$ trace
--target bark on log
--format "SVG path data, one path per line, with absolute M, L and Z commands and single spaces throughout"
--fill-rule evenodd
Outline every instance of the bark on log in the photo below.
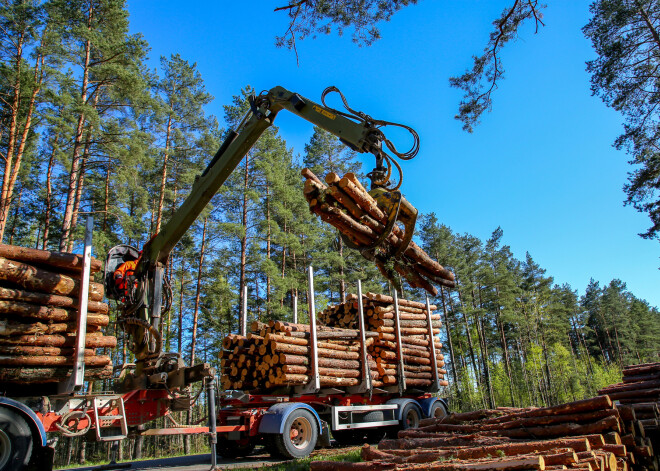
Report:
M 78 315 L 76 311 L 61 308 L 37 305 L 15 301 L 0 301 L 0 315 L 7 316 L 14 316 L 18 318 L 29 318 L 53 322 L 75 322 Z M 89 313 L 87 317 L 87 325 L 107 326 L 109 322 L 109 316 L 102 314 Z
M 15 368 L 0 368 L 0 382 L 25 383 L 41 383 L 58 382 L 70 376 L 72 371 L 70 367 L 58 368 L 23 368 L 17 367 Z M 111 377 L 113 373 L 113 367 L 110 365 L 100 368 L 85 368 L 85 379 L 106 379 Z
M 0 337 L 0 345 L 26 345 L 50 347 L 73 347 L 76 342 L 76 335 L 20 335 L 12 337 Z M 85 345 L 86 348 L 115 348 L 117 344 L 117 337 L 107 336 L 103 336 L 99 334 L 89 334 L 86 336 Z
M 6 281 L 17 285 L 29 291 L 36 291 L 44 293 L 50 293 L 58 295 L 68 295 L 77 296 L 80 291 L 80 281 L 64 274 L 60 274 L 35 267 L 24 263 L 15 261 L 0 257 L 0 281 Z M 104 295 L 103 284 L 90 282 L 89 291 L 89 298 L 94 301 L 101 301 Z
M 360 368 L 360 362 L 355 360 L 344 360 L 318 357 L 318 361 L 319 367 L 333 367 L 345 369 L 355 369 Z M 277 360 L 282 364 L 301 365 L 309 365 L 309 358 L 303 356 L 280 353 Z
M 534 417 L 538 417 L 548 415 L 557 415 L 570 414 L 601 409 L 612 409 L 613 405 L 612 400 L 607 396 L 598 396 L 587 399 L 544 408 L 540 408 L 502 416 L 487 420 L 483 423 L 493 423 L 509 421 L 515 418 Z
M 40 356 L 24 355 L 16 356 L 2 355 L 0 358 L 0 365 L 19 367 L 24 366 L 35 367 L 33 366 L 51 367 L 73 365 L 73 356 Z M 86 366 L 95 367 L 105 366 L 111 363 L 110 357 L 106 355 L 93 355 L 84 357 Z
M 40 264 L 54 267 L 80 271 L 82 269 L 83 259 L 82 255 L 59 252 L 53 252 L 23 247 L 12 245 L 0 244 L 0 257 L 23 262 Z M 90 267 L 92 273 L 96 272 L 102 269 L 104 263 L 92 257 Z
M 2 287 L 0 287 L 0 299 L 7 300 L 21 301 L 34 304 L 57 307 L 78 309 L 79 303 L 79 299 L 72 297 L 68 297 L 59 295 L 40 293 Z M 109 308 L 107 303 L 100 302 L 96 301 L 88 300 L 88 311 L 104 314 L 108 313 Z
M 543 451 L 561 448 L 572 448 L 575 452 L 586 451 L 590 451 L 591 447 L 587 438 L 581 439 L 558 439 L 518 443 L 504 443 L 491 446 L 485 447 L 489 453 L 496 454 L 498 449 L 507 455 L 522 454 L 530 453 L 536 451 Z M 379 444 L 379 450 L 394 450 L 399 449 L 408 450 L 428 448 L 438 448 L 444 446 L 456 446 L 457 439 L 453 441 L 447 438 L 423 438 L 421 439 L 406 439 L 382 440 Z M 465 443 L 469 446 L 473 441 L 468 439 Z
M 0 344 L 0 356 L 5 355 L 15 356 L 19 355 L 36 356 L 72 356 L 74 353 L 74 349 L 69 347 L 64 348 L 56 347 L 46 347 L 27 345 L 5 346 Z M 84 349 L 84 356 L 91 356 L 95 354 L 93 349 Z

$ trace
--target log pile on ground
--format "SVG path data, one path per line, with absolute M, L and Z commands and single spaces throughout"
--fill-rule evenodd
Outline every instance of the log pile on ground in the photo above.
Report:
M 61 381 L 70 375 L 76 338 L 80 283 L 82 266 L 82 256 L 0 244 L 0 383 L 49 383 Z M 96 353 L 96 348 L 115 348 L 117 338 L 103 335 L 102 329 L 109 324 L 108 304 L 101 302 L 104 294 L 103 284 L 90 282 L 85 350 L 85 379 L 102 379 L 112 376 L 111 357 Z M 102 263 L 92 258 L 91 273 L 101 271 Z
M 310 207 L 310 211 L 339 230 L 342 235 L 367 258 L 374 262 L 383 275 L 390 280 L 396 280 L 398 275 L 406 279 L 412 287 L 424 289 L 433 295 L 438 294 L 434 285 L 454 287 L 454 274 L 443 267 L 412 241 L 403 251 L 402 244 L 405 239 L 404 229 L 396 224 L 380 244 L 379 240 L 387 229 L 388 215 L 382 210 L 353 173 L 348 173 L 342 177 L 332 172 L 327 175 L 324 183 L 308 169 L 303 169 L 302 174 L 305 178 L 304 193 Z M 397 258 L 395 254 L 401 247 L 402 252 Z
M 625 471 L 633 469 L 658 470 L 658 460 L 644 434 L 644 428 L 632 418 L 628 410 L 618 408 L 607 395 L 546 408 L 517 409 L 509 408 L 452 414 L 443 418 L 421 420 L 420 428 L 399 431 L 399 438 L 380 441 L 377 449 L 365 445 L 362 450 L 363 463 L 312 462 L 311 470 L 428 470 L 444 471 L 467 470 L 578 469 L 592 471 Z
M 229 334 L 223 341 L 223 350 L 221 364 L 223 373 L 221 381 L 225 390 L 267 391 L 276 388 L 304 385 L 309 382 L 310 366 L 309 325 L 288 323 L 281 321 L 271 321 L 267 324 L 254 322 L 247 337 Z M 318 323 L 317 332 L 320 386 L 338 388 L 356 386 L 362 382 L 362 365 L 360 349 L 359 331 L 354 328 L 342 328 Z M 426 320 L 421 320 L 418 327 L 402 328 L 401 344 L 406 388 L 427 388 L 432 385 L 433 374 L 429 333 Z M 367 361 L 371 374 L 373 387 L 398 386 L 400 379 L 396 339 L 393 327 L 388 325 L 380 325 L 366 332 Z M 393 315 L 392 299 L 386 296 L 369 293 L 365 297 L 365 304 L 389 308 L 388 315 L 382 318 L 389 321 Z M 441 345 L 435 334 L 433 338 L 436 351 L 436 364 L 441 385 L 446 385 L 443 356 L 440 352 Z M 422 311 L 423 304 L 399 299 L 399 306 Z M 357 304 L 357 296 L 349 296 L 346 306 Z M 329 319 L 324 313 L 318 316 L 325 321 Z M 438 321 L 434 334 L 438 333 L 440 325 Z M 343 307 L 336 312 L 344 312 Z
M 632 404 L 656 402 L 660 401 L 660 363 L 650 363 L 628 366 L 623 369 L 623 377 L 622 382 L 608 386 L 600 390 L 598 394 L 606 394 L 623 404 Z
M 633 423 L 632 430 L 637 432 L 637 442 L 633 442 L 629 437 L 624 437 L 624 443 L 633 446 L 640 446 L 639 435 L 650 441 L 653 449 L 660 450 L 660 363 L 648 363 L 627 366 L 623 369 L 622 382 L 608 386 L 600 390 L 598 394 L 606 394 L 611 398 L 621 403 L 618 407 L 627 420 Z

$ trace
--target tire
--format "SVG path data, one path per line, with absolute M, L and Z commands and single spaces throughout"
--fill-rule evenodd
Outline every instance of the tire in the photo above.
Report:
M 365 433 L 365 429 L 348 429 L 346 430 L 338 430 L 332 431 L 332 435 L 335 440 L 339 445 L 344 446 L 354 446 L 362 444 Z
M 404 430 L 409 429 L 418 428 L 421 417 L 421 413 L 419 408 L 413 403 L 409 403 L 404 406 L 402 413 L 400 425 L 400 429 Z
M 273 458 L 281 458 L 274 439 L 276 435 L 270 434 L 264 434 L 263 441 L 264 448 L 267 453 Z
M 286 458 L 293 459 L 306 457 L 315 449 L 319 434 L 318 424 L 315 416 L 309 411 L 301 408 L 294 411 L 289 415 L 284 425 L 283 433 L 274 435 L 273 440 L 279 454 Z
M 366 439 L 367 443 L 372 444 L 376 444 L 380 442 L 386 435 L 387 427 L 374 427 L 376 428 L 366 429 Z
M 0 407 L 0 471 L 18 471 L 23 469 L 29 462 L 33 453 L 34 445 L 31 431 L 25 419 L 19 414 L 8 408 Z
M 230 440 L 218 437 L 218 441 L 216 451 L 217 454 L 226 459 L 230 459 L 247 456 L 252 453 L 256 444 L 254 440 L 248 437 L 240 440 Z
M 429 418 L 442 418 L 447 416 L 448 414 L 447 410 L 443 402 L 438 400 L 432 406 L 430 411 Z

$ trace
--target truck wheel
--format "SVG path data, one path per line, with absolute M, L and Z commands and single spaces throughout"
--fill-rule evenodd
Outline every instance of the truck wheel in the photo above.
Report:
M 386 433 L 386 427 L 377 427 L 375 428 L 367 429 L 366 434 L 366 439 L 367 443 L 373 444 L 377 444 L 385 437 Z
M 421 416 L 420 412 L 416 405 L 412 403 L 405 404 L 402 414 L 400 429 L 406 430 L 404 429 L 419 428 L 419 423 Z
M 218 441 L 216 450 L 217 454 L 226 459 L 230 459 L 247 456 L 252 453 L 255 447 L 255 441 L 249 437 L 241 440 L 230 440 L 218 437 Z
M 286 458 L 302 458 L 308 456 L 315 448 L 319 433 L 317 421 L 313 414 L 309 411 L 304 409 L 297 409 L 289 415 L 284 425 L 283 433 L 274 435 L 274 443 L 279 453 Z
M 429 418 L 442 418 L 447 416 L 448 414 L 446 409 L 444 405 L 441 401 L 436 401 L 431 408 L 429 416 Z
M 365 433 L 364 429 L 347 429 L 345 430 L 338 430 L 332 431 L 332 435 L 339 445 L 346 446 L 358 445 L 362 444 L 364 435 Z
M 25 419 L 19 414 L 7 408 L 0 407 L 0 471 L 15 471 L 23 469 L 28 463 L 31 457 L 33 449 L 33 443 L 31 431 Z

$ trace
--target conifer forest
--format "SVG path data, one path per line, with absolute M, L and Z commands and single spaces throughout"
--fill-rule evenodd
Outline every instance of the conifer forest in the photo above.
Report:
M 248 108 L 247 97 L 255 91 L 248 82 L 224 108 L 224 116 L 212 116 L 205 110 L 214 97 L 192 58 L 174 53 L 161 59 L 157 70 L 148 69 L 145 62 L 149 46 L 144 36 L 129 33 L 128 12 L 124 0 L 52 0 L 45 2 L 0 1 L 0 165 L 3 183 L 0 193 L 0 242 L 51 251 L 80 252 L 87 215 L 94 217 L 93 254 L 102 261 L 111 247 L 124 243 L 140 248 L 163 226 L 187 196 L 196 176 L 202 172 L 230 129 L 236 126 Z M 419 215 L 415 240 L 429 255 L 456 274 L 456 288 L 444 288 L 430 301 L 437 305 L 443 324 L 441 335 L 449 383 L 444 392 L 453 410 L 462 411 L 503 406 L 547 406 L 594 396 L 597 390 L 620 380 L 624 365 L 657 361 L 660 332 L 660 311 L 627 288 L 625 279 L 591 280 L 585 287 L 558 283 L 528 252 L 522 260 L 513 255 L 502 227 L 495 227 L 486 241 L 446 226 L 434 212 Z M 345 245 L 335 229 L 311 213 L 304 197 L 301 170 L 307 167 L 317 174 L 356 172 L 364 181 L 366 172 L 353 152 L 328 133 L 317 127 L 304 148 L 292 148 L 274 126 L 262 136 L 171 254 L 165 270 L 172 303 L 161 324 L 164 351 L 180 352 L 187 363 L 207 362 L 218 368 L 222 337 L 237 332 L 241 303 L 247 303 L 248 321 L 291 320 L 293 296 L 297 296 L 302 322 L 307 318 L 307 266 L 314 266 L 317 311 L 346 299 L 361 279 L 365 291 L 389 294 L 392 288 L 373 264 Z M 150 437 L 138 446 L 127 440 L 121 445 L 121 454 L 163 455 L 206 449 L 202 437 Z M 63 439 L 58 446 L 58 461 L 63 465 L 85 459 L 85 445 L 74 439 Z M 113 319 L 118 310 L 112 300 L 110 329 L 120 339 L 117 348 L 107 351 L 116 366 L 133 360 Z M 87 457 L 103 458 L 107 452 L 106 444 L 87 444 Z M 403 285 L 403 297 L 424 302 L 426 294 Z M 204 416 L 204 410 L 192 410 L 180 423 L 192 423 Z

